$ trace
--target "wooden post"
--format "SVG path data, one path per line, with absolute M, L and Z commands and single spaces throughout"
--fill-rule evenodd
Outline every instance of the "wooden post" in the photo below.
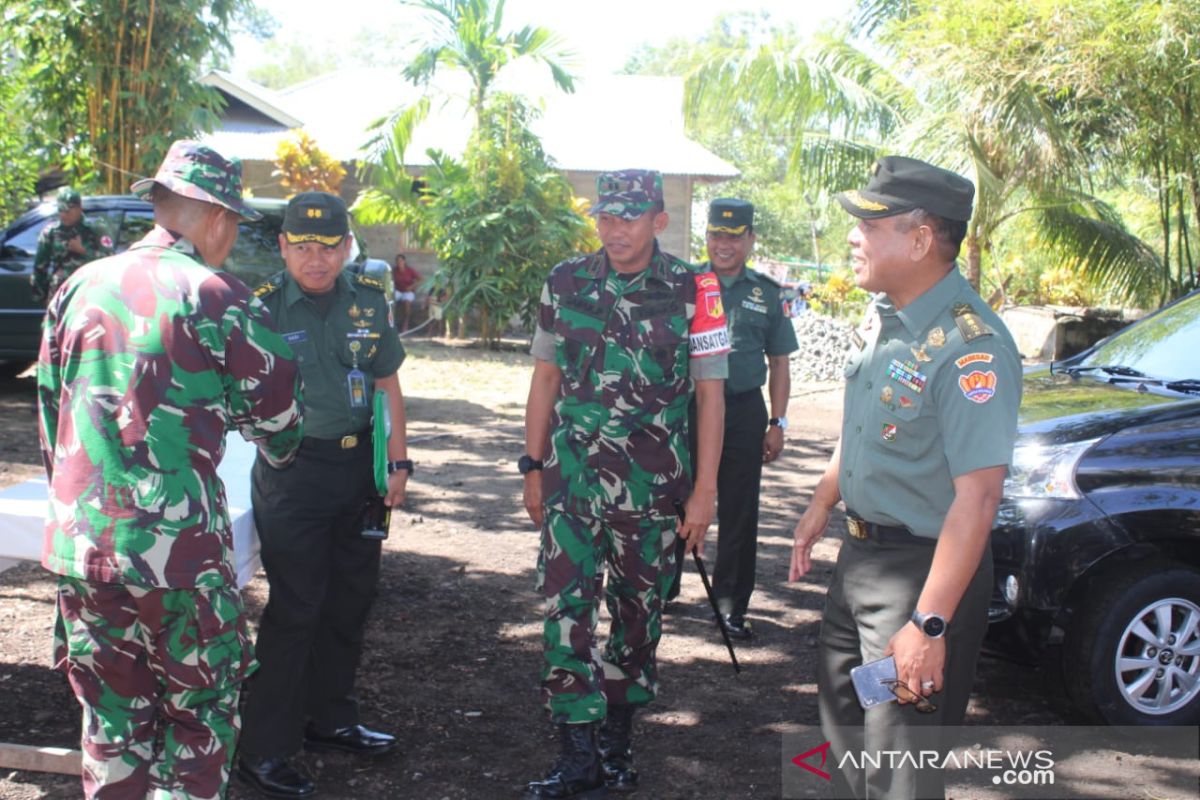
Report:
M 0 769 L 13 769 L 74 775 L 80 775 L 82 770 L 82 751 L 65 748 L 51 747 L 39 747 L 4 743 L 0 743 Z

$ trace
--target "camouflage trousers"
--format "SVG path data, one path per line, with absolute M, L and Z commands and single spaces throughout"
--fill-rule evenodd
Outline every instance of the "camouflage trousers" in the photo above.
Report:
M 580 723 L 604 719 L 609 704 L 643 705 L 653 700 L 657 689 L 656 650 L 661 634 L 662 601 L 673 574 L 675 519 L 659 517 L 629 517 L 601 520 L 547 508 L 538 563 L 538 582 L 545 599 L 542 695 L 555 723 Z M 595 636 L 602 593 L 611 618 L 611 628 L 602 656 Z
M 55 667 L 64 670 L 83 711 L 83 785 L 85 798 L 176 798 L 224 798 L 239 722 L 237 703 L 242 680 L 256 667 L 238 589 L 168 590 L 98 583 L 60 576 L 55 637 Z

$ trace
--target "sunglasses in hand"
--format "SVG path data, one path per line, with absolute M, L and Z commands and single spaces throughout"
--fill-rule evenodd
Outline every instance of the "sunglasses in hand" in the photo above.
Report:
M 879 682 L 902 702 L 912 704 L 919 713 L 931 713 L 936 711 L 937 706 L 924 697 L 913 692 L 906 683 L 897 679 L 884 679 Z

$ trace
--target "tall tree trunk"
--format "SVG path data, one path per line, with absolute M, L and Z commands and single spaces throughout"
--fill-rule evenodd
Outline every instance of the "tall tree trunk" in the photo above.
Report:
M 978 292 L 981 284 L 981 263 L 982 249 L 978 236 L 972 234 L 967 237 L 966 244 L 966 262 L 967 266 L 966 277 L 971 286 Z

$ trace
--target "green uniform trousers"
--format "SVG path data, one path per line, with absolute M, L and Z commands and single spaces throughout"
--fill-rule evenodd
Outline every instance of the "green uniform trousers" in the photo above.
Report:
M 55 649 L 56 666 L 65 670 L 70 684 L 83 709 L 83 791 L 87 799 L 148 798 L 155 800 L 207 800 L 224 797 L 239 724 L 237 703 L 242 680 L 254 667 L 241 600 L 236 588 L 201 590 L 147 589 L 60 577 Z
M 884 704 L 863 712 L 849 676 L 853 667 L 882 658 L 888 641 L 910 618 L 928 574 L 937 541 L 904 534 L 885 535 L 862 540 L 845 537 L 827 595 L 821 628 L 818 670 L 818 702 L 823 733 L 830 742 L 835 765 L 848 753 L 928 749 L 932 726 L 955 726 L 962 723 L 974 678 L 977 659 L 987 625 L 987 613 L 992 583 L 992 559 L 988 548 L 948 628 L 943 690 L 929 698 L 938 707 L 934 713 L 919 713 L 912 705 Z M 878 768 L 860 763 L 862 769 L 847 761 L 843 770 L 832 769 L 834 797 L 866 799 L 943 798 L 944 782 L 940 769 Z
M 539 584 L 545 598 L 543 699 L 555 723 L 584 723 L 604 719 L 609 705 L 644 705 L 653 699 L 657 691 L 656 648 L 661 636 L 661 601 L 673 574 L 674 519 L 616 513 L 606 520 L 570 514 L 551 508 L 546 510 L 539 564 Z M 601 594 L 604 598 L 613 623 L 602 657 L 595 636 Z

